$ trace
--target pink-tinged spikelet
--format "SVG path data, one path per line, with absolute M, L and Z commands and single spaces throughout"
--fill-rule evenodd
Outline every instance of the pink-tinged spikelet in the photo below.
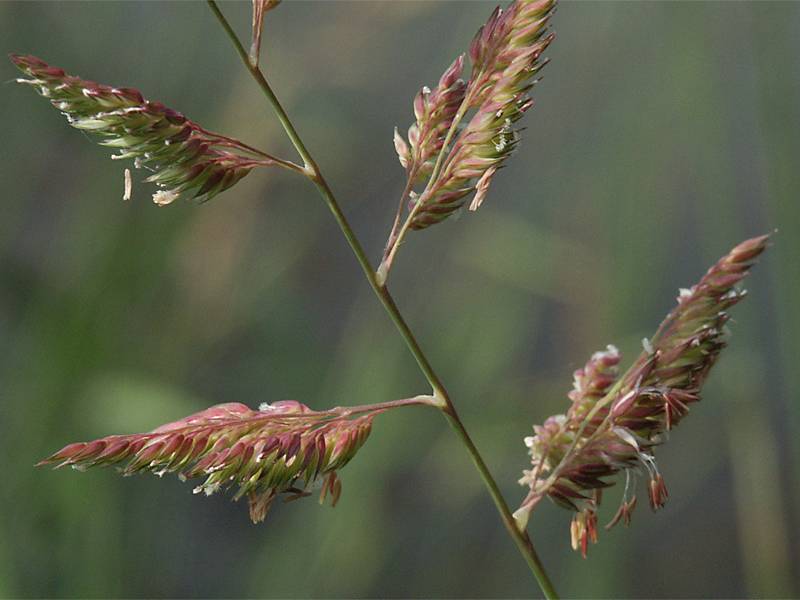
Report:
M 235 184 L 254 167 L 274 164 L 269 156 L 236 140 L 207 131 L 180 113 L 156 102 L 146 100 L 139 91 L 129 88 L 119 88 L 88 81 L 66 74 L 63 70 L 49 65 L 36 57 L 12 54 L 9 59 L 28 77 L 16 80 L 31 86 L 65 116 L 70 125 L 100 138 L 100 144 L 120 150 L 112 159 L 133 159 L 136 168 L 144 168 L 154 173 L 145 180 L 154 183 L 160 188 L 152 197 L 157 205 L 166 205 L 183 196 L 205 202 Z
M 436 88 L 432 90 L 424 86 L 414 99 L 413 107 L 416 120 L 408 129 L 408 145 L 395 129 L 395 145 L 401 164 L 415 180 L 427 178 L 431 173 L 435 159 L 441 148 L 455 116 L 464 99 L 466 88 L 464 81 L 460 78 L 464 67 L 464 57 L 462 54 L 451 64 L 441 77 Z
M 543 426 L 534 426 L 535 435 L 524 439 L 530 451 L 532 466 L 519 482 L 531 490 L 515 514 L 519 527 L 525 525 L 533 508 L 545 496 L 577 514 L 571 526 L 573 546 L 585 555 L 588 541 L 596 541 L 596 509 L 600 502 L 602 489 L 614 484 L 607 479 L 624 470 L 628 478 L 622 504 L 608 527 L 621 521 L 627 525 L 636 504 L 636 495 L 629 487 L 631 470 L 643 471 L 648 478 L 648 498 L 653 511 L 662 508 L 669 494 L 655 461 L 654 448 L 664 442 L 664 434 L 688 414 L 690 404 L 700 401 L 700 389 L 726 343 L 725 325 L 730 317 L 726 311 L 746 295 L 736 285 L 746 277 L 755 260 L 766 249 L 769 236 L 764 235 L 742 242 L 715 264 L 693 288 L 680 290 L 677 306 L 671 311 L 650 341 L 644 340 L 644 351 L 625 374 L 618 378 L 619 353 L 613 346 L 592 356 L 585 367 L 575 372 L 574 388 L 569 394 L 572 404 L 567 414 L 549 417 Z
M 273 500 L 282 493 L 289 500 L 309 495 L 308 489 L 317 484 L 322 485 L 321 502 L 329 493 L 335 505 L 342 490 L 336 472 L 347 464 L 367 439 L 375 413 L 354 417 L 338 409 L 316 413 L 297 401 L 282 401 L 254 410 L 240 403 L 220 404 L 171 423 L 163 425 L 148 433 L 110 436 L 86 443 L 72 443 L 43 461 L 38 465 L 70 466 L 80 470 L 97 466 L 118 465 L 124 476 L 147 470 L 159 476 L 173 471 L 183 480 L 202 476 L 206 480 L 193 491 L 210 495 L 223 488 L 236 487 L 235 500 L 247 495 L 252 522 L 262 522 Z

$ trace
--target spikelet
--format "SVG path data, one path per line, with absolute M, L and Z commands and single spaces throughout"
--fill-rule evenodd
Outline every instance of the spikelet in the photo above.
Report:
M 71 444 L 36 465 L 70 466 L 79 470 L 97 466 L 118 465 L 123 475 L 148 471 L 160 476 L 174 471 L 182 480 L 204 476 L 205 480 L 193 492 L 210 495 L 221 489 L 236 487 L 234 500 L 247 496 L 250 506 L 250 516 L 254 523 L 262 521 L 275 498 L 282 494 L 288 500 L 310 495 L 309 488 L 321 484 L 321 503 L 329 494 L 335 506 L 341 492 L 341 483 L 336 473 L 349 462 L 367 439 L 375 412 L 355 417 L 340 409 L 316 413 L 297 401 L 282 401 L 253 410 L 240 403 L 220 404 L 143 434 L 113 435 L 89 442 Z
M 193 198 L 199 201 L 207 201 L 236 183 L 256 166 L 276 165 L 272 157 L 230 138 L 209 132 L 184 116 L 160 103 L 146 100 L 139 91 L 129 88 L 118 88 L 80 79 L 35 57 L 11 54 L 11 61 L 29 78 L 19 78 L 17 82 L 31 85 L 67 118 L 70 125 L 100 138 L 100 144 L 120 150 L 115 159 L 133 159 L 136 168 L 144 168 L 154 173 L 145 180 L 154 183 L 160 188 L 153 196 L 154 202 L 162 207 L 179 198 Z
M 689 413 L 689 405 L 700 400 L 700 389 L 726 343 L 727 310 L 746 295 L 735 286 L 747 275 L 754 261 L 767 247 L 768 235 L 742 242 L 715 264 L 693 288 L 680 290 L 677 305 L 664 320 L 651 340 L 643 340 L 644 351 L 625 374 L 618 378 L 619 353 L 613 346 L 592 356 L 584 368 L 575 373 L 574 389 L 569 394 L 572 404 L 567 414 L 549 417 L 543 426 L 534 426 L 535 435 L 524 439 L 530 451 L 532 468 L 525 471 L 520 483 L 530 487 L 530 492 L 514 515 L 518 525 L 524 527 L 534 506 L 546 496 L 561 506 L 576 512 L 571 528 L 573 545 L 585 555 L 588 540 L 596 541 L 596 512 L 603 488 L 613 485 L 608 479 L 622 471 L 626 471 L 627 481 L 622 503 L 607 528 L 621 521 L 628 525 L 636 502 L 635 493 L 629 490 L 631 472 L 642 471 L 648 476 L 648 497 L 653 511 L 663 506 L 668 496 L 667 489 L 654 457 L 654 448 L 664 441 L 664 434 Z
M 401 164 L 413 180 L 430 177 L 434 165 L 433 161 L 439 153 L 456 114 L 464 99 L 466 86 L 461 77 L 465 56 L 461 55 L 451 64 L 441 77 L 436 88 L 432 91 L 425 85 L 415 97 L 413 105 L 416 121 L 408 129 L 408 144 L 396 130 L 394 136 L 395 147 Z
M 456 81 L 454 72 L 461 72 L 461 56 L 445 73 L 436 91 L 427 95 L 433 110 L 419 111 L 420 97 L 415 100 L 416 123 L 409 132 L 411 152 L 404 157 L 401 143 L 398 152 L 401 162 L 414 165 L 414 146 L 412 132 L 432 132 L 430 139 L 420 135 L 422 147 L 436 154 L 442 147 L 450 125 L 473 113 L 443 158 L 440 169 L 421 194 L 412 196 L 409 209 L 413 214 L 410 225 L 411 229 L 423 229 L 446 218 L 462 207 L 469 195 L 475 194 L 470 208 L 475 211 L 483 202 L 493 177 L 518 144 L 520 134 L 515 124 L 533 104 L 528 92 L 536 82 L 536 75 L 546 62 L 540 56 L 554 38 L 548 31 L 550 18 L 554 10 L 555 0 L 516 0 L 504 11 L 497 8 L 473 40 L 469 53 L 472 64 L 470 79 L 464 90 Z M 459 107 L 456 103 L 459 96 L 464 97 Z

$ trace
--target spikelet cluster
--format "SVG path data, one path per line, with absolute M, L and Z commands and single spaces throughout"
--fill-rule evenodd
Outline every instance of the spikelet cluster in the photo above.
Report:
M 727 310 L 742 299 L 746 293 L 735 286 L 747 275 L 754 261 L 766 248 L 768 235 L 742 242 L 715 264 L 693 288 L 680 290 L 676 306 L 664 320 L 651 340 L 643 340 L 644 350 L 626 374 L 618 376 L 619 352 L 612 346 L 593 355 L 584 368 L 575 372 L 574 387 L 569 396 L 573 403 L 566 414 L 550 417 L 542 426 L 534 426 L 535 435 L 524 439 L 531 456 L 531 469 L 525 471 L 520 483 L 530 487 L 530 492 L 515 515 L 519 524 L 524 526 L 532 509 L 545 496 L 575 513 L 571 528 L 573 547 L 586 554 L 588 542 L 597 538 L 596 513 L 603 489 L 614 484 L 609 479 L 622 471 L 626 472 L 626 490 L 619 509 L 607 527 L 620 522 L 629 523 L 637 500 L 629 480 L 632 474 L 646 474 L 649 503 L 654 511 L 661 508 L 667 500 L 667 488 L 655 462 L 654 448 L 664 441 L 664 434 L 688 414 L 690 405 L 700 400 L 700 390 L 711 368 L 726 344 L 725 326 L 729 318 Z
M 268 156 L 233 139 L 206 131 L 196 123 L 158 102 L 148 101 L 135 89 L 114 87 L 80 79 L 35 57 L 12 54 L 10 59 L 27 77 L 16 80 L 31 86 L 65 116 L 71 126 L 97 136 L 100 144 L 120 150 L 112 159 L 133 159 L 135 166 L 153 172 L 145 181 L 155 183 L 159 189 L 152 197 L 157 205 L 166 205 L 179 198 L 193 198 L 199 201 L 206 201 L 232 186 L 255 167 L 275 164 Z
M 414 103 L 417 122 L 409 133 L 412 153 L 405 152 L 405 142 L 395 134 L 395 142 L 401 162 L 406 166 L 414 163 L 412 132 L 432 132 L 430 137 L 420 136 L 423 153 L 438 154 L 450 126 L 463 120 L 466 124 L 456 134 L 441 163 L 441 167 L 420 195 L 412 194 L 409 209 L 413 214 L 410 225 L 411 229 L 422 229 L 443 220 L 463 206 L 468 196 L 474 194 L 470 207 L 473 211 L 483 202 L 493 177 L 518 144 L 520 134 L 515 124 L 533 104 L 528 92 L 536 82 L 536 75 L 546 62 L 540 56 L 555 37 L 547 31 L 556 0 L 514 0 L 506 10 L 496 9 L 474 38 L 469 51 L 472 67 L 468 83 L 464 86 L 458 83 L 462 62 L 460 57 L 447 69 L 435 93 L 428 93 L 426 111 L 418 111 L 419 95 Z M 460 105 L 455 104 L 461 96 Z
M 263 521 L 272 502 L 280 495 L 293 499 L 309 495 L 309 489 L 321 484 L 321 503 L 329 494 L 335 504 L 341 492 L 337 471 L 347 464 L 368 438 L 374 413 L 353 417 L 335 410 L 316 413 L 297 401 L 282 401 L 253 410 L 240 403 L 220 404 L 143 434 L 113 435 L 89 442 L 71 444 L 42 461 L 40 465 L 70 466 L 80 470 L 97 466 L 118 465 L 123 475 L 148 471 L 160 476 L 174 472 L 183 480 L 200 477 L 205 479 L 193 492 L 210 495 L 221 489 L 236 488 L 234 499 L 248 497 L 252 522 Z
M 460 55 L 448 68 L 441 77 L 434 91 L 425 85 L 415 97 L 413 105 L 416 121 L 409 127 L 407 135 L 408 144 L 395 128 L 394 141 L 400 163 L 406 170 L 410 178 L 426 180 L 432 173 L 434 162 L 440 151 L 454 118 L 464 99 L 467 84 L 460 78 L 464 65 L 464 56 Z

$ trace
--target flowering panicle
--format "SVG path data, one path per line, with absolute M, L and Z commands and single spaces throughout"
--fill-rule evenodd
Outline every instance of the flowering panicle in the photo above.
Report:
M 254 523 L 263 521 L 273 500 L 282 493 L 289 500 L 309 495 L 308 488 L 321 483 L 321 503 L 329 493 L 334 506 L 342 490 L 336 472 L 347 464 L 367 439 L 376 410 L 357 417 L 347 408 L 317 412 L 296 401 L 282 401 L 253 410 L 241 403 L 220 404 L 143 434 L 113 435 L 86 443 L 72 443 L 38 464 L 70 467 L 81 470 L 96 466 L 119 465 L 124 476 L 147 470 L 159 476 L 174 471 L 182 480 L 205 476 L 205 481 L 193 490 L 210 495 L 223 488 L 236 487 L 235 500 L 247 495 L 250 505 L 250 516 Z
M 533 104 L 528 92 L 538 80 L 535 76 L 547 61 L 540 57 L 555 37 L 547 31 L 557 0 L 514 0 L 504 12 L 498 7 L 478 32 L 471 45 L 469 55 L 472 62 L 469 80 L 465 85 L 460 77 L 464 67 L 464 56 L 459 56 L 443 74 L 435 90 L 424 87 L 414 100 L 415 123 L 408 130 L 408 142 L 395 128 L 394 143 L 401 164 L 407 171 L 407 180 L 376 276 L 379 285 L 384 285 L 395 256 L 408 231 L 423 229 L 445 219 L 461 208 L 471 194 L 470 210 L 475 210 L 483 203 L 493 178 L 519 143 L 519 130 L 514 125 Z M 425 181 L 423 190 L 413 188 Z
M 181 197 L 207 201 L 233 185 L 257 166 L 289 164 L 233 139 L 207 131 L 181 114 L 158 102 L 148 101 L 136 89 L 112 87 L 65 74 L 63 70 L 49 65 L 36 57 L 12 54 L 10 59 L 28 78 L 16 79 L 20 83 L 31 85 L 68 119 L 69 125 L 100 137 L 100 144 L 120 150 L 115 159 L 134 159 L 134 166 L 153 172 L 145 181 L 154 183 L 160 188 L 152 197 L 157 205 L 166 205 Z
M 540 56 L 555 37 L 547 31 L 556 0 L 516 0 L 504 11 L 497 8 L 473 40 L 469 53 L 472 63 L 471 77 L 465 88 L 463 101 L 450 122 L 457 125 L 471 109 L 475 111 L 456 138 L 451 148 L 442 148 L 447 154 L 441 158 L 441 169 L 435 173 L 423 193 L 411 200 L 411 229 L 422 229 L 443 220 L 461 207 L 469 195 L 475 194 L 470 207 L 473 211 L 483 202 L 492 178 L 519 143 L 519 131 L 514 125 L 534 103 L 528 93 L 537 80 L 535 76 L 546 63 Z
M 746 277 L 754 261 L 766 248 L 769 236 L 760 236 L 741 243 L 715 264 L 693 288 L 680 290 L 677 305 L 664 320 L 651 340 L 643 340 L 644 351 L 625 374 L 618 378 L 619 353 L 613 346 L 592 356 L 584 368 L 575 373 L 574 389 L 569 394 L 572 404 L 567 413 L 548 418 L 542 426 L 534 426 L 535 435 L 524 439 L 530 451 L 532 467 L 519 482 L 530 487 L 530 492 L 514 515 L 519 526 L 524 527 L 533 508 L 545 496 L 576 513 L 571 528 L 573 546 L 586 554 L 588 540 L 596 541 L 596 509 L 600 502 L 602 489 L 614 484 L 607 479 L 626 470 L 626 486 L 621 505 L 607 528 L 619 522 L 629 523 L 637 500 L 630 482 L 631 474 L 643 471 L 649 477 L 648 496 L 653 511 L 663 506 L 668 496 L 667 489 L 655 461 L 654 448 L 664 441 L 664 434 L 689 413 L 689 405 L 700 400 L 701 387 L 726 342 L 727 310 L 746 295 L 735 286 Z

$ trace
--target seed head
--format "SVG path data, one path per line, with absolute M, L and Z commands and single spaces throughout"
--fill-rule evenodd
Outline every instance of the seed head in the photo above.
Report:
M 119 88 L 88 81 L 66 74 L 63 70 L 49 65 L 36 57 L 12 54 L 10 59 L 27 77 L 16 81 L 32 86 L 66 117 L 70 125 L 98 137 L 102 145 L 120 150 L 113 159 L 134 159 L 134 166 L 153 172 L 145 181 L 155 183 L 160 189 L 152 196 L 157 205 L 166 205 L 179 198 L 193 198 L 199 201 L 206 201 L 235 184 L 254 167 L 274 164 L 270 157 L 233 139 L 206 131 L 196 123 L 160 103 L 146 100 L 139 91 L 129 88 Z
M 465 87 L 458 85 L 454 78 L 461 70 L 463 56 L 456 60 L 443 77 L 436 92 L 428 96 L 439 100 L 430 113 L 416 109 L 422 105 L 419 94 L 414 104 L 418 122 L 411 128 L 423 132 L 433 132 L 429 138 L 420 135 L 424 147 L 433 157 L 443 147 L 446 135 L 454 122 L 458 123 L 471 115 L 442 160 L 441 168 L 419 196 L 411 201 L 410 211 L 417 207 L 410 227 L 423 229 L 448 217 L 461 207 L 471 194 L 476 194 L 469 208 L 476 210 L 485 199 L 491 179 L 516 148 L 520 136 L 516 123 L 533 104 L 528 92 L 537 81 L 536 75 L 547 62 L 540 57 L 555 37 L 548 29 L 556 0 L 514 0 L 505 11 L 497 8 L 474 38 L 469 53 L 472 63 L 470 79 Z M 414 152 L 404 161 L 414 166 Z
M 287 501 L 310 495 L 308 489 L 320 483 L 322 487 L 320 502 L 329 494 L 335 504 L 342 490 L 336 472 L 347 464 L 367 439 L 375 412 L 352 418 L 340 409 L 316 413 L 297 401 L 282 401 L 253 410 L 240 403 L 220 404 L 142 434 L 108 436 L 91 442 L 70 444 L 36 465 L 70 466 L 79 470 L 97 466 L 118 465 L 123 475 L 149 471 L 159 476 L 173 472 L 181 479 L 204 477 L 204 481 L 194 489 L 194 493 L 212 494 L 221 489 L 236 487 L 234 500 L 247 496 L 250 504 L 250 516 L 254 523 L 262 521 L 275 498 L 283 493 Z
M 578 513 L 571 526 L 573 545 L 585 554 L 588 539 L 596 538 L 595 512 L 600 502 L 602 489 L 614 484 L 608 479 L 625 470 L 627 478 L 622 504 L 608 527 L 621 521 L 628 525 L 636 502 L 635 492 L 629 490 L 631 473 L 642 472 L 649 478 L 648 497 L 652 510 L 662 508 L 668 497 L 666 486 L 655 461 L 654 448 L 665 441 L 664 434 L 689 413 L 689 405 L 700 400 L 700 389 L 726 343 L 725 325 L 729 318 L 727 310 L 746 295 L 735 286 L 747 275 L 755 260 L 766 248 L 769 236 L 762 236 L 742 242 L 715 264 L 693 288 L 680 291 L 677 305 L 667 316 L 630 369 L 619 378 L 616 370 L 621 356 L 613 346 L 592 356 L 584 368 L 575 372 L 573 389 L 569 395 L 572 404 L 567 414 L 549 417 L 543 426 L 534 426 L 534 436 L 524 439 L 531 456 L 532 468 L 525 471 L 520 483 L 530 487 L 530 492 L 515 514 L 518 524 L 524 527 L 532 509 L 545 495 L 561 506 Z

